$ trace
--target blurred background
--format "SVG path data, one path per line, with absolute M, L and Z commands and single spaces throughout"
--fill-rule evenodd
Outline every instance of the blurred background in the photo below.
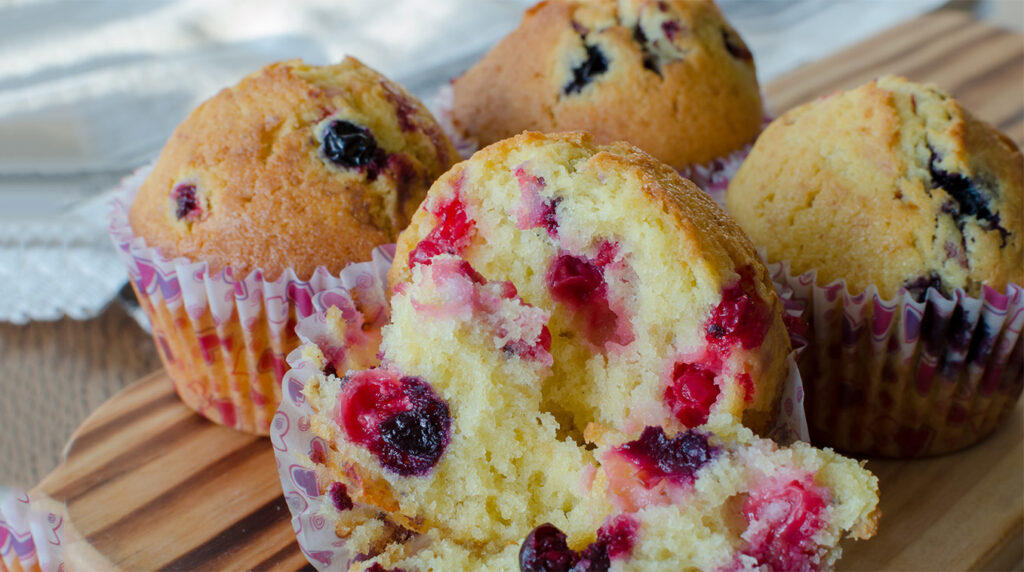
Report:
M 160 365 L 150 340 L 113 302 L 128 278 L 105 233 L 108 190 L 132 170 L 154 159 L 171 131 L 199 102 L 269 62 L 295 57 L 321 65 L 351 54 L 403 84 L 430 105 L 439 87 L 460 73 L 517 24 L 531 0 L 65 0 L 0 0 L 0 363 L 0 480 L 30 486 L 57 463 L 57 451 L 77 424 L 116 390 Z M 1024 31 L 1024 0 L 938 1 L 934 0 L 719 0 L 720 7 L 754 52 L 761 84 L 923 13 L 942 8 L 963 11 L 1003 28 Z M 25 441 L 14 459 L 8 453 L 14 440 Z M 39 426 L 55 428 L 41 435 Z M 76 396 L 69 406 L 64 394 Z

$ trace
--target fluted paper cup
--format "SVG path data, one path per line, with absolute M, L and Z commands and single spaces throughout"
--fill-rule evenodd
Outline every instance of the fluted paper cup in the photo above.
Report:
M 152 167 L 145 167 L 123 181 L 111 207 L 108 231 L 120 256 L 128 268 L 132 287 L 150 320 L 157 349 L 183 403 L 213 421 L 249 433 L 267 435 L 281 396 L 280 382 L 287 369 L 286 356 L 300 344 L 294 328 L 300 319 L 313 313 L 312 298 L 319 292 L 336 287 L 358 287 L 357 281 L 369 271 L 359 264 L 350 265 L 335 276 L 319 267 L 308 280 L 298 278 L 290 268 L 271 281 L 258 269 L 243 277 L 235 277 L 230 267 L 214 273 L 206 262 L 165 256 L 132 231 L 129 221 L 130 204 Z M 374 261 L 364 264 L 385 264 L 386 253 L 374 253 Z
M 986 286 L 980 297 L 971 297 L 959 288 L 948 298 L 932 287 L 920 302 L 905 290 L 889 300 L 881 298 L 874 287 L 852 296 L 842 280 L 819 286 L 814 272 L 792 276 L 787 263 L 769 264 L 773 279 L 793 289 L 794 297 L 808 305 L 809 345 L 799 360 L 807 395 L 807 416 L 813 442 L 853 454 L 905 458 L 943 454 L 967 447 L 989 435 L 1011 413 L 1024 385 L 1024 340 L 1020 335 L 1024 322 L 1024 287 L 1011 283 L 1002 293 Z

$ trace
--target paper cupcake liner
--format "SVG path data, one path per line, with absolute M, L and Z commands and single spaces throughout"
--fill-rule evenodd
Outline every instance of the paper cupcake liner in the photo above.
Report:
M 63 569 L 64 520 L 62 516 L 34 506 L 26 492 L 17 488 L 0 487 L 0 569 L 15 572 L 55 572 Z
M 314 411 L 302 392 L 311 379 L 321 372 L 320 365 L 298 348 L 287 357 L 291 367 L 283 381 L 284 395 L 274 420 L 271 436 L 284 495 L 292 514 L 292 522 L 300 549 L 317 570 L 344 570 L 359 555 L 353 554 L 345 539 L 335 533 L 330 516 L 336 512 L 327 493 L 332 485 L 327 468 L 321 463 L 330 445 L 311 430 L 311 419 Z M 366 348 L 352 347 L 350 339 L 329 326 L 326 314 L 331 305 L 338 306 L 347 325 L 346 333 L 362 323 L 361 312 L 371 316 L 366 321 L 375 325 L 387 323 L 390 311 L 383 295 L 387 287 L 387 267 L 382 267 L 374 284 L 381 289 L 373 297 L 362 292 L 353 297 L 343 289 L 322 292 L 313 298 L 314 313 L 300 320 L 297 330 L 304 343 L 315 343 L 332 364 L 345 364 L 347 355 L 353 351 L 365 352 Z M 768 436 L 782 443 L 789 443 L 796 439 L 808 440 L 803 401 L 804 392 L 796 359 L 798 348 L 787 357 L 789 369 L 781 401 L 779 416 Z M 805 306 L 784 288 L 780 293 L 786 314 L 799 319 Z M 799 335 L 790 333 L 796 348 L 802 347 L 805 342 Z M 371 337 L 357 341 L 365 344 Z
M 354 285 L 346 275 L 358 275 L 360 271 L 345 269 L 338 277 L 320 267 L 309 280 L 300 280 L 290 268 L 275 280 L 267 280 L 259 269 L 237 280 L 229 267 L 213 275 L 206 262 L 194 262 L 184 258 L 168 259 L 134 233 L 129 223 L 129 209 L 136 193 L 152 167 L 148 165 L 123 181 L 112 203 L 108 229 L 117 251 L 128 269 L 131 282 L 141 306 L 149 317 L 158 351 L 180 397 L 186 405 L 215 422 L 250 433 L 267 434 L 281 397 L 280 381 L 287 370 L 286 355 L 300 344 L 294 329 L 299 319 L 313 313 L 312 297 L 325 289 Z
M 967 447 L 989 435 L 1012 410 L 1024 386 L 1024 345 L 1020 335 L 1024 324 L 1024 287 L 1011 283 L 1003 293 L 985 286 L 981 297 L 971 297 L 958 288 L 949 299 L 933 288 L 920 303 L 905 291 L 888 300 L 881 299 L 873 285 L 861 294 L 851 295 L 842 280 L 818 286 L 815 272 L 792 276 L 787 262 L 768 265 L 774 280 L 791 288 L 795 298 L 808 304 L 809 346 L 799 360 L 807 393 L 807 415 L 813 442 L 853 454 L 904 458 L 937 455 Z

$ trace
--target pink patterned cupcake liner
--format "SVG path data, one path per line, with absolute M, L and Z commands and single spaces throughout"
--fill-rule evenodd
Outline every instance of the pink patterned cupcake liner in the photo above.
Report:
M 64 569 L 63 553 L 64 535 L 64 520 L 62 516 L 39 508 L 33 505 L 28 494 L 21 489 L 0 487 L 0 570 L 16 572 L 26 571 L 56 572 Z
M 292 513 L 292 522 L 300 548 L 311 564 L 319 570 L 345 569 L 359 555 L 353 554 L 345 539 L 336 534 L 329 516 L 334 510 L 329 492 L 332 484 L 329 471 L 322 463 L 330 445 L 311 430 L 311 418 L 314 412 L 302 391 L 312 378 L 322 372 L 319 359 L 310 355 L 305 345 L 287 356 L 291 368 L 285 375 L 282 385 L 284 394 L 270 433 L 285 499 Z M 338 372 L 348 371 L 347 365 L 360 360 L 354 358 L 376 350 L 379 339 L 376 328 L 388 321 L 389 311 L 383 295 L 387 287 L 387 267 L 381 267 L 373 284 L 381 289 L 374 297 L 361 291 L 354 296 L 344 289 L 328 290 L 313 297 L 314 312 L 299 321 L 297 330 L 304 343 L 315 345 Z M 807 425 L 803 413 L 803 388 L 796 359 L 799 349 L 788 355 L 789 370 L 777 421 L 769 436 L 780 442 L 789 443 L 796 439 L 808 440 Z M 784 289 L 780 294 L 786 314 L 796 319 L 802 316 L 804 305 Z M 338 328 L 326 314 L 336 306 L 346 326 Z M 793 333 L 794 347 L 802 347 L 804 339 Z M 353 338 L 348 334 L 356 330 L 366 332 L 366 336 Z M 367 508 L 355 502 L 357 508 Z
M 309 280 L 300 280 L 290 268 L 275 280 L 267 280 L 259 269 L 242 278 L 234 277 L 229 267 L 214 274 L 206 263 L 181 258 L 169 259 L 133 232 L 129 222 L 130 204 L 151 169 L 148 165 L 123 181 L 111 206 L 108 230 L 117 251 L 129 270 L 130 280 L 141 305 L 152 323 L 154 339 L 166 369 L 184 403 L 212 421 L 250 433 L 267 434 L 281 396 L 280 381 L 287 369 L 286 355 L 300 344 L 294 329 L 298 320 L 313 313 L 312 298 L 319 292 L 332 288 L 354 286 L 346 276 L 348 268 L 336 277 L 320 267 Z
M 792 289 L 795 299 L 808 304 L 809 346 L 799 360 L 808 396 L 807 415 L 813 442 L 854 454 L 893 457 L 916 457 L 943 454 L 967 447 L 989 435 L 1013 409 L 1024 385 L 1024 288 L 1011 283 L 1003 293 L 986 286 L 980 297 L 971 297 L 958 288 L 949 299 L 931 287 L 921 302 L 905 291 L 885 301 L 873 286 L 857 296 L 849 293 L 843 280 L 820 286 L 813 271 L 793 277 L 786 262 L 768 265 L 774 280 Z

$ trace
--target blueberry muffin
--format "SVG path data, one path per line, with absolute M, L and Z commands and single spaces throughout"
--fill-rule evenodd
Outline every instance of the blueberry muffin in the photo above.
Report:
M 675 168 L 707 163 L 738 150 L 753 140 L 761 128 L 762 106 L 753 60 L 748 48 L 711 0 L 604 0 L 596 1 L 548 0 L 527 10 L 519 27 L 494 47 L 485 57 L 454 82 L 452 116 L 457 131 L 483 146 L 526 130 L 549 132 L 579 130 L 590 131 L 600 143 L 627 140 Z
M 1018 148 L 995 128 L 975 118 L 942 90 L 889 75 L 847 92 L 837 92 L 787 112 L 765 130 L 728 188 L 727 207 L 755 243 L 766 248 L 768 261 L 789 264 L 789 271 L 776 273 L 807 305 L 811 323 L 810 344 L 799 360 L 808 398 L 806 406 L 812 439 L 843 450 L 868 455 L 911 457 L 946 453 L 971 445 L 991 433 L 1010 413 L 1024 386 L 1021 331 L 1024 326 L 1024 235 L 1024 160 Z M 814 280 L 802 273 L 817 272 Z
M 582 438 L 584 432 L 623 431 L 648 425 L 663 425 L 668 429 L 698 426 L 716 419 L 741 420 L 757 431 L 766 431 L 774 419 L 787 370 L 786 356 L 791 350 L 780 301 L 760 260 L 739 228 L 710 198 L 669 167 L 629 144 L 598 146 L 587 133 L 545 135 L 528 132 L 486 148 L 440 177 L 399 239 L 389 281 L 395 285 L 409 281 L 412 270 L 443 254 L 459 254 L 488 280 L 511 281 L 526 303 L 550 310 L 552 373 L 542 384 L 546 405 L 566 431 Z
M 308 381 L 304 391 L 313 409 L 311 428 L 326 445 L 317 465 L 319 487 L 330 501 L 322 513 L 344 540 L 354 570 L 540 570 L 825 569 L 839 557 L 842 537 L 867 538 L 874 533 L 877 517 L 877 479 L 856 462 L 802 443 L 784 449 L 735 423 L 676 431 L 653 425 L 636 428 L 632 434 L 578 441 L 554 418 L 545 389 L 552 374 L 553 310 L 526 303 L 514 282 L 490 280 L 465 258 L 444 252 L 412 268 L 410 281 L 396 285 L 391 323 L 385 327 L 381 367 L 340 374 L 313 343 L 303 347 L 303 355 L 320 372 Z M 574 392 L 587 393 L 603 380 L 583 374 L 574 379 Z
M 290 267 L 300 279 L 308 279 L 318 265 L 335 274 L 348 263 L 369 259 L 372 248 L 395 240 L 423 198 L 431 183 L 458 158 L 454 148 L 424 106 L 405 90 L 351 57 L 338 64 L 320 67 L 293 61 L 271 64 L 203 103 L 175 130 L 131 207 L 131 224 L 136 233 L 167 256 L 208 262 L 215 272 L 229 266 L 237 279 L 258 268 L 271 280 Z
M 111 227 L 115 242 L 128 264 L 133 286 L 153 325 L 154 338 L 169 374 L 185 404 L 216 422 L 250 432 L 266 434 L 280 398 L 280 380 L 287 368 L 285 356 L 300 344 L 294 330 L 297 320 L 312 311 L 311 299 L 319 290 L 344 284 L 341 274 L 349 264 L 369 260 L 374 247 L 395 241 L 433 182 L 458 157 L 450 142 L 424 106 L 402 88 L 351 57 L 338 64 L 320 67 L 293 60 L 269 65 L 201 104 L 175 131 L 145 180 L 128 185 Z
M 958 287 L 977 297 L 984 283 L 1000 291 L 1009 283 L 1024 283 L 1024 222 L 1024 161 L 1017 146 L 993 127 L 976 119 L 954 99 L 936 87 L 887 76 L 850 91 L 833 94 L 787 112 L 767 128 L 730 184 L 727 197 L 728 209 L 756 244 L 766 247 L 768 261 L 788 260 L 794 273 L 816 270 L 820 285 L 842 278 L 854 295 L 873 285 L 886 300 L 905 288 L 920 299 L 930 286 L 948 297 Z

